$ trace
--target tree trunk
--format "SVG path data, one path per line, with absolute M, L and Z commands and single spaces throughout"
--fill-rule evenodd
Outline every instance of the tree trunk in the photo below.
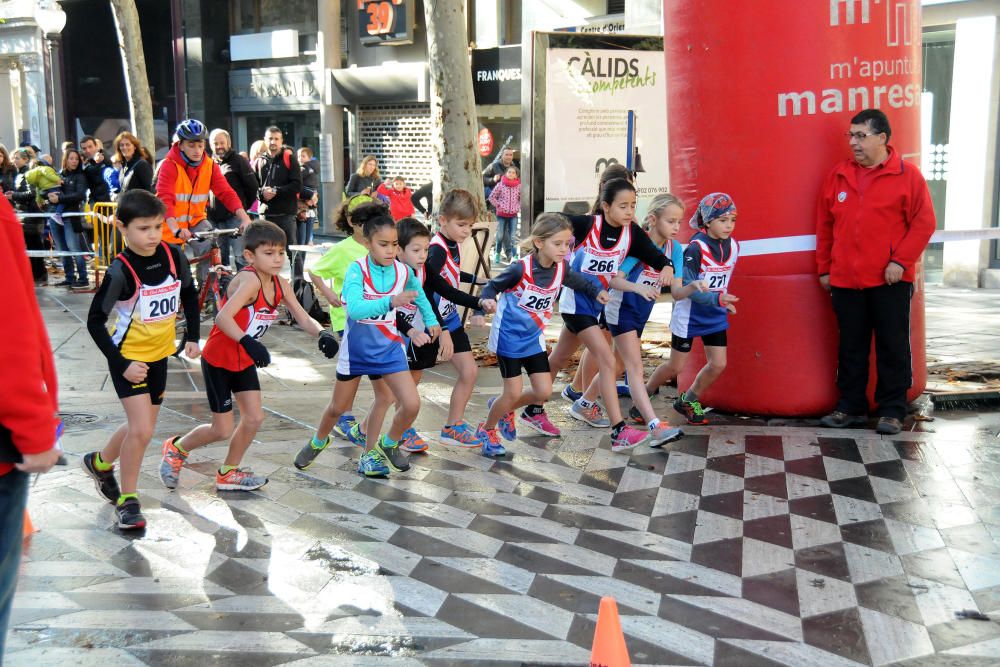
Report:
M 479 157 L 476 139 L 478 128 L 469 55 L 464 0 L 425 0 L 424 5 L 430 75 L 434 195 L 436 211 L 443 193 L 455 188 L 467 189 L 477 200 L 481 222 L 488 224 L 490 238 L 495 230 L 495 222 L 486 207 Z M 470 262 L 474 262 L 476 256 L 471 239 L 463 246 L 463 269 L 474 272 Z
M 134 132 L 144 147 L 155 157 L 156 149 L 151 100 L 150 95 L 137 8 L 134 0 L 109 0 L 115 21 L 119 46 L 121 53 L 126 91 L 129 102 L 131 123 Z

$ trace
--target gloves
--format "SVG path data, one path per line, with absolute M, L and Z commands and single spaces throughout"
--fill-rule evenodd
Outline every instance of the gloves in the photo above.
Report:
M 339 350 L 339 344 L 335 337 L 328 331 L 322 331 L 319 335 L 318 344 L 318 348 L 328 359 L 336 356 Z
M 268 366 L 271 360 L 270 355 L 266 347 L 248 334 L 240 339 L 239 343 L 253 360 L 256 367 L 261 368 Z

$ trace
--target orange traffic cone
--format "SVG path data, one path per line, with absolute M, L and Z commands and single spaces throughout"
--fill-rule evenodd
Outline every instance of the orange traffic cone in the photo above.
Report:
M 621 626 L 616 603 L 613 597 L 606 596 L 601 599 L 591 658 L 589 667 L 631 667 L 630 661 Z
M 24 514 L 23 533 L 23 539 L 28 537 L 35 532 L 35 530 L 28 513 L 26 509 Z

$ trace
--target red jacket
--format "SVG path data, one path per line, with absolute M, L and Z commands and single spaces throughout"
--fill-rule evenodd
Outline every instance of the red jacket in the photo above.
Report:
M 165 220 L 175 217 L 175 207 L 177 200 L 178 187 L 177 182 L 179 169 L 184 169 L 189 182 L 200 192 L 204 190 L 205 197 L 196 208 L 196 218 L 189 221 L 178 221 L 179 228 L 193 227 L 206 218 L 205 212 L 208 202 L 207 193 L 209 189 L 220 203 L 233 214 L 243 206 L 242 201 L 229 184 L 219 166 L 211 157 L 210 151 L 206 151 L 203 157 L 211 166 L 211 176 L 208 188 L 204 189 L 202 183 L 197 183 L 199 166 L 188 166 L 181 154 L 179 144 L 175 143 L 168 152 L 166 158 L 161 162 L 156 182 L 156 195 L 166 206 Z M 164 223 L 164 241 L 178 243 Z
M 0 364 L 0 424 L 10 431 L 15 447 L 23 454 L 38 454 L 49 450 L 54 446 L 57 423 L 57 381 L 48 335 L 36 300 L 32 276 L 21 228 L 8 201 L 0 196 L 0 283 L 6 286 L 8 316 L 0 318 L 0 341 L 7 352 L 5 363 Z M 14 466 L 0 462 L 0 475 L 8 473 Z
M 819 275 L 829 274 L 831 286 L 854 289 L 870 288 L 885 284 L 884 270 L 891 261 L 904 268 L 903 281 L 914 282 L 915 267 L 936 228 L 936 218 L 926 182 L 916 165 L 903 160 L 890 146 L 888 159 L 867 177 L 865 186 L 859 191 L 858 176 L 859 165 L 852 159 L 839 164 L 826 179 L 817 206 L 817 265 Z
M 391 217 L 398 222 L 401 218 L 413 216 L 415 209 L 411 199 L 413 193 L 410 188 L 405 188 L 400 192 L 396 191 L 391 185 L 387 185 L 387 182 L 383 182 L 377 189 L 377 193 L 387 198 L 389 202 Z

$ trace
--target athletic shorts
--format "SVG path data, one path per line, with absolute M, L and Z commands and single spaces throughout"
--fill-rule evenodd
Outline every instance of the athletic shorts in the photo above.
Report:
M 144 381 L 138 384 L 133 384 L 125 379 L 124 375 L 111 370 L 110 374 L 117 396 L 121 399 L 144 394 L 149 394 L 152 405 L 162 405 L 167 379 L 167 358 L 151 362 L 144 362 L 148 365 L 147 375 Z
M 635 318 L 629 317 L 623 317 L 620 312 L 618 324 L 607 323 L 607 328 L 614 337 L 633 331 L 641 339 L 646 322 L 642 322 Z
M 450 333 L 454 348 L 454 354 L 458 354 L 464 352 L 471 352 L 471 344 L 468 335 L 463 326 L 451 332 Z
M 412 341 L 407 344 L 406 351 L 407 360 L 411 371 L 422 371 L 436 366 L 439 347 L 437 341 L 431 342 L 419 347 L 413 345 Z
M 497 355 L 498 363 L 502 378 L 506 379 L 521 376 L 522 370 L 529 375 L 537 373 L 549 373 L 550 369 L 547 353 L 541 352 L 530 356 L 521 358 L 516 358 Z
M 260 385 L 256 367 L 252 365 L 240 371 L 234 371 L 214 366 L 202 358 L 201 365 L 209 406 L 212 413 L 220 414 L 232 411 L 233 407 L 233 394 L 249 391 L 260 391 Z
M 696 336 L 701 338 L 704 346 L 727 347 L 727 329 L 722 331 L 700 336 Z M 671 348 L 680 352 L 686 353 L 691 351 L 693 343 L 695 337 L 683 338 L 676 335 L 672 335 Z
M 603 329 L 607 329 L 607 325 L 603 320 L 603 315 L 600 319 L 596 317 L 588 315 L 567 314 L 563 314 L 562 319 L 567 330 L 576 335 L 589 328 L 595 326 L 599 327 Z
M 354 380 L 360 378 L 365 374 L 352 375 L 344 374 L 337 372 L 336 377 L 337 381 L 345 382 Z M 372 381 L 378 380 L 382 379 L 383 375 L 381 374 L 368 374 L 368 378 Z

